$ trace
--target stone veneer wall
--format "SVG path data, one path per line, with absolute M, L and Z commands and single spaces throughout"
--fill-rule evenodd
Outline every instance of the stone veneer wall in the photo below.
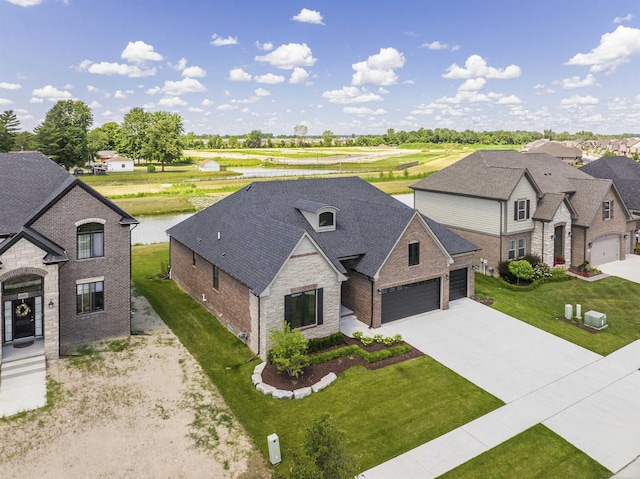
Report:
M 546 222 L 536 221 L 535 225 L 535 229 L 532 235 L 532 243 L 531 252 L 541 257 L 542 262 L 553 268 L 555 259 L 554 254 L 554 239 L 552 236 L 555 232 L 555 226 L 564 225 L 564 257 L 567 265 L 572 264 L 572 227 L 571 214 L 563 201 L 556 212 L 551 222 Z
M 34 223 L 33 228 L 65 249 L 69 259 L 60 269 L 59 285 L 60 291 L 59 307 L 60 321 L 60 350 L 62 354 L 73 351 L 79 345 L 93 341 L 126 336 L 130 334 L 131 327 L 130 317 L 131 313 L 130 304 L 131 285 L 130 278 L 130 226 L 120 224 L 120 215 L 79 186 L 75 186 Z M 104 257 L 77 260 L 77 223 L 89 219 L 104 221 Z M 104 277 L 104 310 L 77 315 L 76 310 L 76 283 L 89 279 L 95 279 Z
M 0 257 L 3 267 L 0 271 L 0 308 L 4 308 L 3 304 L 1 282 L 25 274 L 37 274 L 43 277 L 43 328 L 45 355 L 48 360 L 57 359 L 59 355 L 59 316 L 58 264 L 46 265 L 41 262 L 46 253 L 42 250 L 25 239 L 21 239 Z M 4 316 L 0 328 L 2 335 L 0 344 L 4 343 Z M 48 305 L 51 300 L 55 307 L 49 310 Z M 4 315 L 0 311 L 0 316 Z
M 261 325 L 260 338 L 260 357 L 265 359 L 270 346 L 269 331 L 273 329 L 280 329 L 284 320 L 284 308 L 285 296 L 297 292 L 302 288 L 309 290 L 323 288 L 323 324 L 300 329 L 306 338 L 324 337 L 339 331 L 341 292 L 341 282 L 338 278 L 338 274 L 331 264 L 320 254 L 316 252 L 292 256 L 283 267 L 270 286 L 269 290 L 263 293 L 260 298 Z

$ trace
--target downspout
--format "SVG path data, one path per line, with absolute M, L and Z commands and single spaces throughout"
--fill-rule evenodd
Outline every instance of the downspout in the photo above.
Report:
M 374 280 L 372 280 L 371 285 L 371 312 L 370 323 L 369 328 L 371 329 L 372 328 L 374 312 Z
M 500 221 L 499 242 L 499 262 L 503 262 L 503 233 L 504 229 L 503 225 L 504 219 L 504 202 L 500 202 Z
M 587 260 L 586 259 L 587 251 L 587 243 L 586 236 L 587 238 L 586 232 L 586 228 L 583 228 L 583 250 L 584 248 L 583 257 L 583 261 Z
M 544 264 L 544 258 L 545 258 L 544 254 L 544 250 L 545 240 L 544 241 L 545 235 L 545 222 L 543 221 L 541 221 L 542 227 L 542 233 L 541 244 L 542 252 L 541 250 L 542 257 L 542 261 Z

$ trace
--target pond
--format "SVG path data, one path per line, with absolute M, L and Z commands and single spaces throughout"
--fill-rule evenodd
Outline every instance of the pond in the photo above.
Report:
M 144 216 L 137 218 L 141 223 L 132 230 L 131 237 L 131 244 L 150 244 L 155 243 L 168 242 L 169 238 L 164 231 L 193 215 L 193 213 L 187 213 L 185 214 L 178 214 L 151 216 Z M 413 194 L 394 195 L 395 198 L 413 208 Z

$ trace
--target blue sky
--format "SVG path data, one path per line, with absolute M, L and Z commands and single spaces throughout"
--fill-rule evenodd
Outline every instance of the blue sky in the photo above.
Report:
M 602 133 L 640 132 L 640 4 L 637 0 L 443 1 L 331 0 L 325 1 L 243 0 L 0 0 L 0 110 L 15 110 L 24 129 L 33 130 L 58 99 L 80 99 L 92 107 L 96 127 L 108 121 L 120 122 L 131 107 L 178 112 L 184 117 L 185 131 L 210 134 L 243 134 L 255 129 L 274 134 L 293 134 L 294 125 L 305 123 L 313 136 L 328 130 L 340 135 L 385 133 L 387 129 L 406 130 L 443 128 L 483 130 L 590 131 Z

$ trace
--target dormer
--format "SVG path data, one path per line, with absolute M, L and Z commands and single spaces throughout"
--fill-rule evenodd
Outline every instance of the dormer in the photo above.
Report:
M 317 232 L 324 232 L 335 231 L 337 220 L 337 213 L 339 210 L 337 207 L 323 203 L 316 202 L 308 200 L 298 200 L 293 206 L 302 213 L 307 221 L 313 228 Z

